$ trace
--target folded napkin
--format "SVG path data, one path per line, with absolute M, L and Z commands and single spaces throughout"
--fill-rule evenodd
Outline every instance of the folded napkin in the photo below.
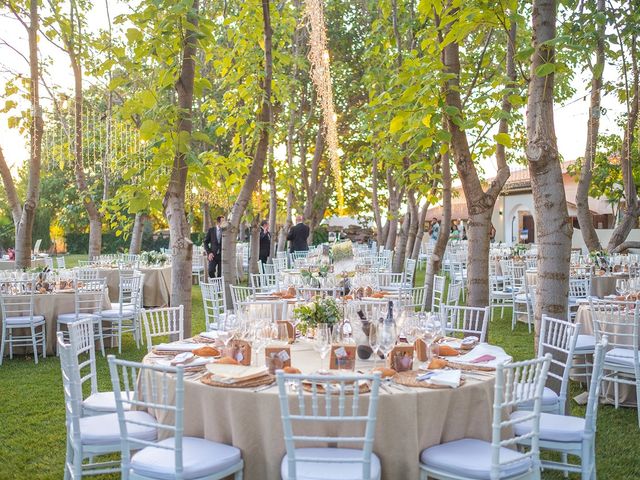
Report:
M 218 337 L 218 331 L 216 330 L 211 330 L 213 331 L 208 331 L 202 332 L 199 334 L 200 336 L 214 340 L 216 340 Z
M 194 343 L 190 343 L 176 342 L 174 343 L 165 343 L 154 346 L 154 350 L 159 351 L 171 351 L 190 352 L 202 346 L 202 344 Z
M 182 364 L 188 369 L 196 367 L 202 367 L 213 361 L 212 359 L 207 357 L 192 357 L 192 360 L 187 363 Z M 173 363 L 175 359 L 167 359 L 161 358 L 159 359 L 154 359 L 154 363 L 165 366 L 176 366 L 178 365 Z
M 511 361 L 512 357 L 505 353 L 501 347 L 487 344 L 486 343 L 482 343 L 463 355 L 458 356 L 454 359 L 455 363 L 460 364 L 479 365 L 477 366 L 495 368 L 498 364 Z
M 425 374 L 418 376 L 416 380 L 422 381 L 426 381 L 434 385 L 445 386 L 452 388 L 456 388 L 460 385 L 461 377 L 461 370 L 441 370 L 439 371 L 429 372 Z
M 266 367 L 262 367 L 222 364 L 216 363 L 207 364 L 207 369 L 211 376 L 211 380 L 220 383 L 232 384 L 253 379 L 262 377 L 268 374 L 268 371 Z
M 184 352 L 175 356 L 175 358 L 170 361 L 171 365 L 175 366 L 189 364 L 194 358 L 194 354 L 190 352 Z

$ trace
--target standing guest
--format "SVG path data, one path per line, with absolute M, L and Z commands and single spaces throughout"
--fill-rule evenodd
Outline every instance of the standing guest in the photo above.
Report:
M 261 224 L 260 238 L 259 259 L 265 265 L 270 254 L 271 242 L 271 234 L 269 230 L 269 224 L 267 220 L 263 220 Z
M 308 226 L 303 223 L 303 219 L 302 215 L 296 215 L 296 225 L 290 229 L 287 238 L 289 242 L 289 249 L 290 253 L 297 251 L 308 251 L 308 238 L 310 230 Z
M 440 229 L 440 224 L 438 220 L 434 217 L 432 221 L 431 227 L 430 234 L 432 240 L 437 240 L 439 235 Z
M 216 225 L 209 229 L 205 237 L 204 244 L 205 251 L 207 252 L 208 264 L 208 274 L 210 278 L 219 277 L 221 276 L 222 227 L 223 216 L 218 216 L 216 220 Z

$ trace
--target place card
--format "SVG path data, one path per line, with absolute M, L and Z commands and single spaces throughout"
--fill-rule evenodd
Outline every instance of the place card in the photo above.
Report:
M 265 363 L 271 372 L 273 365 L 273 370 L 281 369 L 287 367 L 291 367 L 291 352 L 289 346 L 267 346 L 265 349 Z
M 415 353 L 417 358 L 420 362 L 424 362 L 428 360 L 428 355 L 427 346 L 424 340 L 422 339 L 416 339 L 415 343 L 414 341 L 414 345 Z
M 229 344 L 227 352 L 227 355 L 235 359 L 239 364 L 247 366 L 251 365 L 251 344 L 246 341 L 237 339 L 233 339 Z
M 356 345 L 340 345 L 336 344 L 331 346 L 330 357 L 330 369 L 335 370 L 339 370 L 343 369 L 348 370 L 355 370 L 356 355 L 357 349 Z
M 398 372 L 412 370 L 413 366 L 414 345 L 396 345 L 388 356 L 387 366 Z

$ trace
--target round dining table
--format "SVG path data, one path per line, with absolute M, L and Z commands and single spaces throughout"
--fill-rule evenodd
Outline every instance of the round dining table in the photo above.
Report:
M 144 274 L 143 297 L 143 307 L 161 307 L 170 305 L 171 281 L 172 269 L 170 265 L 159 267 L 139 267 L 136 270 Z M 105 278 L 109 293 L 110 302 L 117 303 L 119 300 L 119 276 L 120 270 L 115 267 L 99 267 L 98 270 L 100 278 Z
M 490 441 L 495 372 L 476 372 L 463 374 L 464 382 L 457 388 L 400 387 L 392 383 L 384 384 L 380 391 L 373 451 L 379 456 L 382 466 L 382 479 L 419 479 L 419 455 L 424 448 L 467 437 Z M 280 480 L 280 467 L 285 449 L 277 385 L 254 388 L 234 388 L 209 386 L 196 376 L 187 376 L 184 382 L 184 434 L 233 445 L 241 450 L 245 465 L 244 478 L 248 480 Z M 299 341 L 291 345 L 291 364 L 305 373 L 315 373 L 321 366 L 321 360 L 310 342 Z M 334 435 L 347 432 L 345 425 L 319 423 L 312 428 L 315 435 Z M 375 361 L 358 359 L 355 371 L 370 371 Z M 154 362 L 163 357 L 151 353 L 145 357 L 145 362 Z M 364 409 L 368 395 L 361 395 Z M 326 369 L 328 359 L 322 364 Z M 377 360 L 378 367 L 383 364 Z

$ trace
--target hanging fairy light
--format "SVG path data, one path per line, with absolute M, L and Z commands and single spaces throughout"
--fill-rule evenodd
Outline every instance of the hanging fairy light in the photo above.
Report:
M 342 214 L 344 206 L 344 198 L 339 153 L 337 127 L 337 115 L 335 111 L 330 70 L 330 59 L 327 47 L 327 39 L 323 8 L 323 0 L 306 0 L 304 16 L 308 24 L 310 34 L 309 38 L 310 50 L 308 57 L 311 63 L 310 74 L 313 83 L 316 89 L 318 99 L 322 112 L 322 125 L 335 183 L 339 213 Z

